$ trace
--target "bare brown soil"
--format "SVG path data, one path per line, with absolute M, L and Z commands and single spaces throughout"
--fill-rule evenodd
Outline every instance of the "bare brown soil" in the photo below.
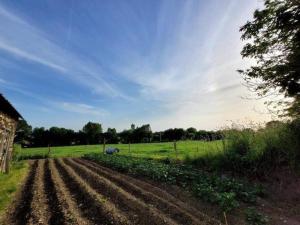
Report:
M 8 211 L 4 221 L 2 223 L 6 225 L 29 225 L 33 224 L 66 225 L 74 224 L 87 225 L 97 224 L 102 225 L 116 224 L 117 225 L 170 225 L 208 225 L 221 224 L 221 222 L 213 219 L 200 211 L 196 207 L 189 205 L 187 201 L 180 199 L 155 185 L 117 172 L 101 166 L 95 163 L 81 159 L 50 159 L 48 160 L 36 160 L 31 162 L 31 169 L 21 191 L 17 195 L 16 199 Z
M 266 189 L 266 195 L 264 199 L 260 199 L 259 204 L 259 210 L 263 212 L 270 217 L 270 224 L 300 225 L 300 176 L 287 168 L 280 168 L 279 170 L 273 171 L 271 175 L 262 183 Z

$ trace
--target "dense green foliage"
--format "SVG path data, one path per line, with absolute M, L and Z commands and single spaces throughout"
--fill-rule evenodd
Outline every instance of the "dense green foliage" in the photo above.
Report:
M 28 144 L 27 141 L 29 140 L 32 133 L 32 127 L 25 121 L 27 120 L 20 120 L 17 125 L 16 131 L 17 130 L 16 136 L 14 140 L 17 143 L 24 145 Z
M 99 143 L 100 135 L 103 132 L 101 124 L 99 123 L 88 122 L 83 128 L 82 130 L 86 137 L 86 140 L 87 144 L 95 144 Z
M 296 117 L 300 117 L 300 5 L 298 0 L 265 0 L 265 5 L 264 9 L 255 11 L 253 21 L 248 21 L 240 30 L 242 33 L 242 39 L 250 41 L 244 47 L 241 53 L 243 57 L 247 57 L 255 59 L 257 63 L 246 70 L 240 71 L 244 76 L 250 87 L 256 91 L 261 95 L 271 94 L 276 89 L 287 97 L 292 98 L 292 101 L 283 100 L 278 102 L 281 104 L 284 103 L 286 107 L 289 116 Z
M 19 162 L 13 162 L 9 174 L 0 174 L 0 216 L 5 208 L 8 206 L 11 200 L 13 195 L 17 189 L 19 185 L 21 185 L 22 182 L 26 175 L 28 170 L 28 166 L 27 162 L 21 161 Z
M 159 181 L 166 182 L 170 184 L 175 184 L 191 191 L 195 196 L 211 203 L 217 204 L 221 207 L 223 211 L 228 211 L 238 206 L 239 202 L 254 203 L 258 194 L 261 193 L 261 189 L 235 179 L 206 173 L 202 171 L 194 169 L 192 166 L 181 164 L 168 164 L 157 161 L 116 155 L 92 154 L 86 154 L 85 158 L 99 162 L 104 165 L 122 172 L 129 173 L 136 176 L 147 177 Z
M 284 167 L 288 167 L 292 170 L 296 170 L 299 169 L 300 156 L 300 119 L 286 122 L 273 121 L 267 124 L 266 127 L 256 129 L 242 128 L 237 128 L 229 129 L 224 131 L 225 138 L 223 141 L 223 149 L 222 154 L 208 155 L 205 157 L 188 158 L 187 162 L 202 168 L 206 168 L 210 170 L 228 171 L 235 175 L 258 176 L 264 176 L 277 169 Z
M 15 142 L 23 146 L 30 147 L 62 146 L 76 145 L 95 144 L 105 143 L 107 144 L 130 143 L 139 143 L 162 142 L 168 142 L 176 140 L 218 140 L 222 138 L 221 133 L 217 132 L 200 130 L 198 131 L 194 128 L 189 128 L 185 130 L 181 128 L 170 129 L 160 132 L 152 132 L 150 124 L 142 125 L 141 127 L 137 127 L 132 123 L 131 128 L 118 133 L 115 128 L 108 128 L 106 132 L 103 132 L 101 123 L 88 122 L 81 130 L 77 132 L 73 130 L 64 128 L 54 127 L 47 129 L 43 127 L 31 129 L 33 128 L 28 125 L 26 121 L 21 121 L 18 127 Z

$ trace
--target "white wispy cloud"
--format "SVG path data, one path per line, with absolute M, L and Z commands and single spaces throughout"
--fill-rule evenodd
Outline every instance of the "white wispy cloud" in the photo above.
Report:
M 82 103 L 66 102 L 58 102 L 54 104 L 56 105 L 63 110 L 70 112 L 83 114 L 86 115 L 102 116 L 101 117 L 109 115 L 108 111 L 105 110 L 101 108 L 86 104 Z
M 196 1 L 186 1 L 182 8 L 172 11 L 172 1 L 164 1 L 161 10 L 157 25 L 157 34 L 154 40 L 152 50 L 146 57 L 136 56 L 130 66 L 126 65 L 120 72 L 129 79 L 139 84 L 141 97 L 148 100 L 155 100 L 161 103 L 157 107 L 167 109 L 164 116 L 159 115 L 150 118 L 156 129 L 171 126 L 174 121 L 182 126 L 201 126 L 201 122 L 206 128 L 211 124 L 216 124 L 225 120 L 236 119 L 250 115 L 255 119 L 265 119 L 252 110 L 253 105 L 263 108 L 263 101 L 252 102 L 244 100 L 240 97 L 248 93 L 246 88 L 241 85 L 242 80 L 236 70 L 250 63 L 243 61 L 239 53 L 242 46 L 240 39 L 239 28 L 251 15 L 251 10 L 257 7 L 256 3 L 247 6 L 236 0 L 230 0 L 221 11 L 218 7 L 212 8 L 210 4 L 204 5 Z M 217 119 L 210 123 L 208 117 Z M 235 107 L 243 109 L 236 111 Z
M 0 49 L 17 57 L 37 63 L 55 70 L 58 73 L 53 73 L 54 76 L 65 76 L 69 79 L 81 85 L 87 86 L 96 93 L 113 97 L 125 97 L 127 96 L 111 83 L 106 81 L 106 75 L 100 66 L 82 56 L 80 57 L 67 51 L 61 46 L 58 45 L 47 38 L 47 35 L 37 28 L 31 25 L 24 19 L 20 16 L 15 14 L 9 10 L 5 8 L 0 3 Z
M 24 87 L 19 85 L 15 83 L 5 81 L 4 79 L 0 78 L 0 85 L 1 89 L 5 89 L 14 91 L 15 92 L 22 94 L 22 95 L 39 102 L 40 103 L 37 108 L 39 110 L 45 112 L 49 112 L 51 113 L 57 111 L 61 111 L 61 110 L 72 113 L 81 114 L 85 115 L 86 116 L 91 116 L 106 117 L 109 115 L 109 111 L 106 110 L 97 106 L 95 106 L 83 103 L 73 102 L 65 102 L 58 101 L 48 97 L 46 98 L 42 96 L 37 95 L 34 93 L 25 89 Z
M 167 19 L 171 2 L 165 1 L 162 7 L 160 19 L 158 19 L 156 44 L 154 42 L 153 52 L 149 53 L 149 57 L 138 57 L 137 61 L 132 62 L 132 67 L 126 65 L 122 72 L 128 78 L 137 83 L 141 86 L 141 94 L 149 98 L 162 99 L 167 100 L 169 96 L 172 98 L 190 98 L 191 93 L 197 93 L 201 96 L 208 86 L 213 86 L 217 89 L 225 84 L 229 82 L 236 83 L 239 79 L 235 72 L 242 60 L 239 54 L 229 58 L 224 55 L 228 54 L 222 49 L 215 49 L 219 41 L 229 42 L 223 35 L 230 14 L 234 9 L 238 1 L 231 0 L 224 10 L 222 15 L 216 15 L 215 21 L 212 21 L 212 28 L 208 28 L 205 19 L 206 14 L 202 14 L 208 9 L 201 9 L 202 5 L 200 6 L 197 1 L 187 1 L 181 11 L 175 13 L 178 19 L 173 22 L 172 30 L 169 31 L 172 38 L 168 38 L 168 42 L 161 48 L 160 44 L 165 36 L 165 30 L 171 29 L 168 25 L 173 17 Z M 162 65 L 157 68 L 157 64 Z M 235 48 L 239 48 L 238 44 Z M 221 59 L 220 55 L 224 56 Z
M 0 4 L 0 15 L 2 15 L 6 17 L 8 19 L 15 22 L 22 24 L 24 24 L 24 21 L 19 18 L 19 17 L 14 15 L 14 14 L 11 13 L 2 6 Z
M 13 46 L 10 46 L 4 43 L 5 42 L 0 42 L 0 49 L 4 50 L 19 57 L 35 62 L 42 64 L 53 69 L 57 70 L 61 72 L 66 72 L 66 70 L 65 68 L 61 66 L 46 60 L 42 58 L 24 51 L 20 49 Z
M 122 38 L 107 47 L 100 44 L 92 54 L 96 55 L 101 48 L 108 50 L 111 55 L 117 56 L 118 60 L 107 63 L 107 67 L 127 81 L 135 84 L 134 95 L 124 88 L 119 87 L 116 81 L 97 61 L 96 57 L 92 59 L 87 55 L 77 55 L 73 52 L 67 51 L 64 46 L 54 42 L 50 39 L 48 34 L 28 23 L 25 18 L 0 5 L 0 50 L 14 56 L 46 67 L 54 71 L 53 76 L 64 76 L 80 85 L 87 87 L 94 94 L 100 94 L 130 100 L 136 99 L 137 104 L 133 107 L 127 105 L 114 123 L 119 124 L 135 122 L 143 123 L 149 121 L 155 130 L 178 126 L 186 127 L 191 126 L 210 128 L 227 120 L 240 118 L 249 115 L 256 119 L 260 117 L 252 111 L 253 104 L 261 110 L 262 102 L 248 102 L 239 98 L 248 92 L 241 84 L 241 78 L 236 71 L 248 63 L 242 60 L 239 53 L 242 45 L 238 29 L 251 15 L 253 9 L 257 7 L 257 2 L 245 2 L 236 0 L 220 1 L 196 1 L 178 1 L 175 5 L 173 0 L 167 0 L 161 2 L 154 33 L 148 32 L 147 24 L 141 14 L 134 12 L 130 5 L 122 1 L 121 8 L 114 8 L 118 15 L 109 19 L 119 25 L 114 28 L 122 30 Z M 68 112 L 79 114 L 103 117 L 112 115 L 103 108 L 82 102 L 62 101 L 55 101 L 47 99 L 48 106 Z M 67 29 L 67 42 L 71 41 L 71 36 L 81 31 L 76 29 L 75 21 L 72 17 L 73 12 L 71 7 L 69 21 Z M 86 3 L 89 17 L 94 19 L 90 25 L 94 31 L 98 28 L 101 32 L 101 27 L 95 27 L 97 18 L 90 4 Z M 150 103 L 144 116 L 143 112 L 134 118 L 130 117 L 130 113 L 141 110 L 139 102 Z M 147 43 L 151 46 L 142 46 L 146 52 L 134 47 L 136 43 Z M 132 23 L 122 23 L 118 18 L 131 18 L 130 22 L 134 22 L 134 30 Z M 30 97 L 36 94 L 23 92 Z M 87 35 L 85 40 L 92 40 Z

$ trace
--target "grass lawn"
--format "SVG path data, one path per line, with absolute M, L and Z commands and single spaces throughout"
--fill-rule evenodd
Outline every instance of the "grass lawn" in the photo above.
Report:
M 129 149 L 129 144 L 107 144 L 106 147 L 112 146 L 120 149 L 119 155 L 124 155 L 144 158 L 161 159 L 169 158 L 172 159 L 176 159 L 176 154 L 173 142 L 166 142 L 162 143 L 153 143 L 131 144 Z M 191 158 L 202 156 L 209 154 L 220 154 L 223 150 L 222 141 L 205 142 L 203 141 L 181 141 L 177 143 L 178 159 L 183 159 L 187 156 Z M 82 145 L 80 146 L 73 146 L 55 147 L 51 147 L 51 152 L 50 157 L 80 157 L 88 153 L 99 153 L 103 151 L 103 145 Z M 24 148 L 20 150 L 18 156 L 27 158 L 46 155 L 48 151 L 47 146 L 42 148 Z
M 20 185 L 26 176 L 26 175 L 28 171 L 28 163 L 25 161 L 20 161 L 18 162 L 13 162 L 11 168 L 10 173 L 8 174 L 0 174 L 0 217 L 4 210 L 9 204 L 13 196 L 13 195 Z

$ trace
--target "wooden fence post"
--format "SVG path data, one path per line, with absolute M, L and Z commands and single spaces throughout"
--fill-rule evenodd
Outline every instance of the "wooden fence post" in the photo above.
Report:
M 105 154 L 105 150 L 106 140 L 104 137 L 103 142 L 103 154 Z
M 178 156 L 177 145 L 176 140 L 174 140 L 174 148 L 176 155 L 176 160 L 178 160 Z
M 47 152 L 48 158 L 51 152 L 50 144 L 48 144 L 48 154 Z

